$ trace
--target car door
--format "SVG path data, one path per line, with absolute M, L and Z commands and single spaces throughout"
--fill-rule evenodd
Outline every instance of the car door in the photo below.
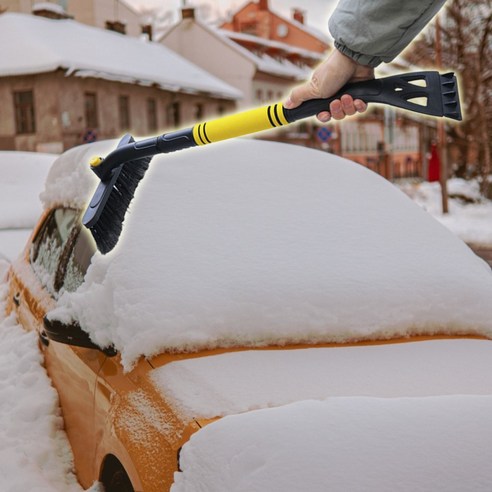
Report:
M 93 475 L 95 441 L 93 423 L 94 415 L 94 391 L 97 374 L 106 357 L 103 353 L 95 349 L 77 347 L 48 340 L 44 335 L 43 317 L 56 306 L 57 300 L 64 290 L 74 291 L 82 282 L 95 248 L 89 233 L 80 224 L 80 211 L 68 208 L 60 207 L 48 213 L 37 230 L 27 251 L 23 262 L 17 262 L 12 268 L 11 290 L 17 306 L 18 319 L 27 329 L 35 330 L 39 333 L 45 356 L 45 363 L 49 374 L 59 394 L 66 429 L 74 454 L 75 466 L 79 475 Z

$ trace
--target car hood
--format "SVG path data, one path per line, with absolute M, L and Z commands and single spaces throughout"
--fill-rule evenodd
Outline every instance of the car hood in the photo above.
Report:
M 469 338 L 443 338 L 395 343 L 365 344 L 350 346 L 320 346 L 307 348 L 241 350 L 206 356 L 202 354 L 171 362 L 166 358 L 155 357 L 151 362 L 154 367 L 149 376 L 154 386 L 176 412 L 188 419 L 208 419 L 242 413 L 252 410 L 281 406 L 304 400 L 324 400 L 331 397 L 381 397 L 388 398 L 440 396 L 445 395 L 492 395 L 492 341 Z

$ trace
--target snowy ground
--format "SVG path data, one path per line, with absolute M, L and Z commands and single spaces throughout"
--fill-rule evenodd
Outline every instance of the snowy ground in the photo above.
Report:
M 4 281 L 8 266 L 7 262 L 0 259 L 0 480 L 2 492 L 83 492 L 73 472 L 71 450 L 63 428 L 63 423 L 59 408 L 57 395 L 42 365 L 42 355 L 39 350 L 35 333 L 26 333 L 16 322 L 13 316 L 5 317 L 4 313 L 7 288 Z M 93 492 L 99 491 L 96 485 L 89 490 Z
M 483 198 L 479 192 L 479 186 L 477 181 L 466 181 L 462 179 L 450 179 L 448 183 L 449 205 L 449 214 L 442 215 L 441 194 L 441 188 L 438 182 L 433 183 L 425 182 L 417 184 L 407 183 L 400 184 L 399 187 L 418 204 L 454 233 L 466 242 L 481 246 L 492 247 L 492 202 Z
M 13 316 L 5 317 L 5 300 L 7 293 L 5 278 L 9 264 L 5 259 L 14 260 L 25 244 L 42 211 L 39 195 L 43 188 L 45 179 L 51 164 L 57 156 L 52 154 L 20 152 L 0 152 L 0 168 L 2 175 L 0 186 L 0 486 L 1 492 L 83 492 L 73 472 L 72 456 L 60 413 L 57 395 L 42 365 L 43 359 L 35 333 L 27 333 L 16 322 Z M 94 486 L 90 492 L 97 492 L 98 488 Z
M 42 211 L 42 205 L 38 197 L 44 186 L 45 179 L 51 165 L 57 156 L 54 154 L 2 151 L 0 155 L 0 170 L 2 178 L 0 184 L 0 257 L 11 261 L 15 259 L 27 241 L 33 227 L 37 222 Z

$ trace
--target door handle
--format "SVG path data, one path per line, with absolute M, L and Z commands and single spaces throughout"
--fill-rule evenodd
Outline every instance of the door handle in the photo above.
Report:
M 16 306 L 20 306 L 20 293 L 15 293 L 13 297 L 13 301 Z

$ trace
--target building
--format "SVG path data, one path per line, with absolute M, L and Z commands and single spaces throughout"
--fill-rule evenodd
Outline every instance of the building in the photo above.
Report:
M 37 16 L 12 13 L 3 13 L 0 17 L 0 149 L 59 152 L 96 136 L 100 139 L 116 137 L 127 131 L 140 135 L 159 133 L 232 110 L 242 96 L 242 92 L 159 44 L 88 26 L 69 19 L 48 19 Z
M 330 43 L 328 37 L 319 31 L 307 25 L 305 12 L 298 8 L 293 9 L 291 19 L 286 18 L 270 9 L 268 0 L 261 0 L 257 2 L 249 1 L 235 12 L 229 20 L 222 24 L 221 28 L 234 33 L 240 33 L 252 35 L 261 38 L 281 42 L 285 44 L 324 55 L 330 47 Z
M 139 36 L 145 28 L 142 23 L 138 12 L 123 0 L 51 0 L 47 1 L 27 0 L 0 0 L 0 11 L 24 13 L 25 14 L 30 14 L 34 11 L 40 12 L 44 11 L 56 14 L 62 12 L 62 15 L 68 16 L 81 23 L 104 29 L 107 28 L 121 33 L 125 33 L 131 36 Z

